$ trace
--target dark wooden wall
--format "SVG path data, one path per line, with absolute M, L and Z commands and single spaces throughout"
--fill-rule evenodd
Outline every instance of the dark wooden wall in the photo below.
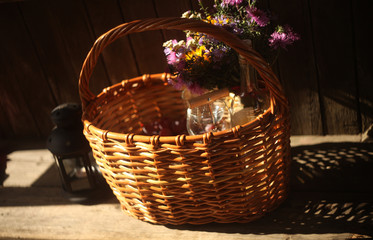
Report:
M 108 30 L 122 23 L 137 19 L 153 17 L 180 16 L 184 11 L 197 7 L 197 0 L 52 0 L 0 1 L 0 137 L 4 140 L 18 138 L 46 138 L 53 126 L 50 120 L 50 111 L 57 105 L 67 102 L 79 102 L 78 89 L 78 76 L 84 59 L 95 39 Z M 369 36 L 373 21 L 372 12 L 372 0 L 325 0 L 267 0 L 260 3 L 277 14 L 280 20 L 291 25 L 301 36 L 301 40 L 281 56 L 275 68 L 284 86 L 291 105 L 292 117 L 292 134 L 354 134 L 364 132 L 373 122 L 373 103 L 372 48 Z M 132 35 L 117 41 L 105 50 L 94 72 L 91 82 L 91 88 L 96 94 L 103 88 L 124 79 L 146 73 L 162 72 L 166 67 L 161 45 L 163 41 L 176 36 L 182 36 L 181 32 L 158 31 Z

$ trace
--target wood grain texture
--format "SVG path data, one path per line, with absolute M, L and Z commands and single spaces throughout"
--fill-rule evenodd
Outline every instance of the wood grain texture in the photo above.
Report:
M 279 75 L 288 97 L 291 108 L 291 128 L 293 134 L 303 135 L 322 134 L 322 123 L 318 93 L 318 86 L 315 66 L 314 51 L 312 43 L 312 37 L 310 17 L 308 11 L 307 1 L 289 0 L 286 8 L 282 7 L 284 3 L 272 0 L 269 4 L 272 13 L 278 16 L 281 20 L 280 24 L 288 24 L 293 27 L 294 31 L 300 34 L 301 39 L 288 47 L 288 51 L 282 51 L 279 58 L 278 63 Z
M 4 33 L 0 39 L 1 52 L 0 56 L 1 70 L 1 87 L 4 92 L 1 97 L 2 106 L 8 115 L 8 119 L 12 126 L 15 136 L 20 137 L 35 138 L 45 136 L 52 126 L 49 115 L 51 108 L 54 106 L 55 102 L 51 92 L 44 72 L 40 64 L 40 60 L 36 52 L 27 28 L 23 22 L 23 18 L 16 4 L 2 4 L 0 10 L 0 28 Z
M 20 8 L 24 16 L 25 22 L 29 29 L 42 64 L 48 77 L 48 80 L 51 85 L 52 92 L 59 103 L 68 102 L 78 102 L 79 98 L 77 94 L 77 85 L 75 79 L 77 76 L 68 50 L 66 50 L 66 43 L 55 13 L 50 7 L 48 1 L 33 2 L 29 1 L 20 4 Z
M 77 80 L 80 72 L 80 68 L 89 49 L 89 45 L 93 43 L 95 39 L 90 28 L 82 1 L 26 1 L 20 5 L 25 16 L 25 20 L 35 41 L 36 48 L 41 57 L 42 63 L 46 70 L 53 89 L 53 92 L 56 96 L 58 103 L 71 102 L 69 101 L 79 102 L 78 89 Z M 104 87 L 109 84 L 106 74 L 101 62 L 99 62 L 95 73 L 94 80 L 98 79 L 93 87 L 93 91 L 98 92 Z
M 181 0 L 177 1 L 171 0 L 162 0 L 160 1 L 155 1 L 155 5 L 156 13 L 158 17 L 181 17 L 183 13 L 191 9 L 191 5 L 189 0 Z M 172 30 L 164 31 L 162 29 L 162 33 L 165 40 L 174 39 L 181 40 L 186 40 L 185 33 L 181 31 Z M 172 11 L 169 10 L 172 9 Z
M 77 86 L 77 80 L 79 76 L 82 64 L 91 46 L 96 39 L 94 35 L 86 12 L 83 4 L 83 0 L 79 0 L 70 2 L 62 1 L 54 2 L 51 5 L 52 9 L 56 14 L 59 21 L 59 25 L 63 34 L 63 38 L 67 46 L 66 50 L 70 55 L 72 64 L 76 73 L 77 78 L 74 79 Z M 93 81 L 91 86 L 92 92 L 98 93 L 110 83 L 106 70 L 100 60 L 96 67 L 95 72 L 92 77 Z
M 132 44 L 127 37 L 123 37 L 125 38 L 119 39 L 103 52 L 102 56 L 112 85 L 124 79 L 140 75 L 132 47 Z M 92 25 L 93 31 L 96 39 L 97 38 L 112 28 L 123 23 L 123 17 L 117 0 L 110 0 L 106 1 L 98 0 L 86 0 L 85 2 L 90 21 Z
M 162 45 L 165 39 L 164 39 L 161 31 L 153 31 L 144 33 L 134 34 L 128 37 L 131 41 L 136 60 L 139 68 L 140 74 L 156 73 L 163 72 L 166 68 L 166 61 L 163 55 L 163 49 Z M 135 1 L 125 0 L 120 1 L 121 10 L 123 14 L 125 22 L 129 22 L 138 19 L 153 18 L 157 17 L 153 1 L 147 0 L 139 0 Z
M 362 1 L 352 1 L 353 27 L 355 40 L 354 45 L 356 53 L 355 58 L 355 62 L 359 102 L 359 109 L 361 114 L 362 128 L 362 132 L 366 132 L 373 123 L 373 76 L 372 72 L 373 60 L 372 56 L 373 50 L 370 37 L 366 37 L 370 34 L 366 31 L 371 28 L 371 24 L 373 21 L 373 16 L 371 12 L 373 8 L 373 1 L 364 0 Z
M 310 10 L 312 22 L 313 39 L 315 48 L 315 55 L 318 78 L 322 104 L 325 117 L 324 122 L 324 134 L 355 134 L 359 132 L 358 113 L 357 109 L 355 76 L 352 28 L 352 18 L 349 6 L 349 1 L 346 0 L 342 1 L 332 0 L 334 1 L 309 1 Z
M 4 109 L 4 107 L 8 107 L 11 105 L 8 103 L 4 103 L 5 99 L 3 96 L 5 95 L 5 91 L 3 90 L 2 92 L 0 89 L 0 96 L 2 96 L 0 101 L 0 139 L 2 140 L 11 138 L 15 136 L 15 134 L 13 130 L 8 116 L 8 112 Z M 0 82 L 0 87 L 3 88 L 3 84 L 1 83 Z
M 199 11 L 200 7 L 199 2 L 199 0 L 190 0 L 191 2 L 192 9 L 196 11 Z M 201 0 L 201 4 L 202 3 L 204 7 L 211 8 L 214 4 L 214 0 Z
M 2 30 L 0 62 L 0 110 L 0 134 L 6 138 L 21 137 L 35 137 L 44 138 L 49 134 L 51 126 L 49 113 L 57 104 L 69 101 L 78 101 L 77 82 L 83 61 L 96 38 L 116 25 L 137 19 L 170 16 L 180 16 L 182 12 L 190 8 L 199 10 L 198 0 L 141 0 L 137 1 L 123 0 L 58 0 L 54 1 L 40 0 L 27 1 L 0 1 L 0 26 Z M 267 0 L 258 2 L 261 7 L 268 7 L 277 14 L 281 22 L 290 24 L 301 36 L 301 40 L 282 55 L 274 69 L 282 82 L 291 105 L 291 122 L 293 135 L 308 134 L 353 134 L 366 131 L 373 124 L 373 75 L 370 40 L 367 36 L 372 20 L 372 4 L 370 0 L 348 1 L 293 0 L 281 1 Z M 137 76 L 143 73 L 152 73 L 163 72 L 167 67 L 161 43 L 170 38 L 185 38 L 181 31 L 155 31 L 132 35 L 128 38 L 120 39 L 105 50 L 99 60 L 92 76 L 91 86 L 93 93 L 98 93 L 105 87 L 125 79 Z M 204 6 L 212 6 L 214 0 L 203 0 Z

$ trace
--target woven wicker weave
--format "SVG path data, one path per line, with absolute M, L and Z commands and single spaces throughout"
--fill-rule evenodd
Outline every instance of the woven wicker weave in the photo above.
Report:
M 136 218 L 154 223 L 165 224 L 202 224 L 212 222 L 248 222 L 258 218 L 276 208 L 286 197 L 288 189 L 290 156 L 288 106 L 278 79 L 262 58 L 233 35 L 215 26 L 196 20 L 173 18 L 160 18 L 136 21 L 118 26 L 100 37 L 94 44 L 83 65 L 79 82 L 80 93 L 83 109 L 84 134 L 89 141 L 96 160 L 107 182 L 120 202 L 123 211 Z M 225 131 L 194 136 L 141 136 L 141 124 L 155 118 L 165 116 L 185 116 L 185 109 L 179 92 L 167 84 L 167 74 L 146 75 L 123 81 L 105 89 L 96 97 L 89 89 L 89 79 L 100 54 L 104 48 L 117 39 L 132 33 L 159 29 L 168 29 L 189 30 L 206 33 L 229 45 L 248 60 L 256 69 L 264 81 L 271 94 L 271 107 L 256 119 L 242 126 L 237 126 Z

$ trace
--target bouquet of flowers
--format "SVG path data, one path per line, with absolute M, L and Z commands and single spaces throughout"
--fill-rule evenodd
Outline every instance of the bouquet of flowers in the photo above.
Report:
M 164 42 L 164 49 L 170 72 L 176 77 L 171 82 L 175 88 L 179 89 L 188 88 L 192 93 L 201 94 L 209 90 L 227 88 L 231 90 L 240 87 L 240 72 L 237 53 L 227 45 L 214 39 L 206 34 L 186 31 L 186 40 L 179 41 L 175 39 Z M 276 58 L 278 50 L 285 49 L 295 41 L 299 39 L 299 35 L 293 32 L 292 28 L 287 25 L 281 26 L 275 24 L 273 18 L 270 13 L 257 8 L 255 0 L 215 0 L 215 4 L 212 9 L 205 8 L 200 0 L 200 12 L 186 11 L 182 17 L 197 19 L 219 26 L 237 35 L 242 39 L 250 39 L 252 43 L 253 48 L 261 54 L 267 62 L 272 63 Z

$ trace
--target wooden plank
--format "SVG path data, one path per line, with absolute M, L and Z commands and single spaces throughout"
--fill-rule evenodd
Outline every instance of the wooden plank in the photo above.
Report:
M 189 0 L 180 0 L 176 1 L 172 0 L 163 0 L 159 1 L 155 1 L 155 5 L 156 11 L 158 17 L 181 17 L 183 13 L 189 10 L 191 10 L 191 5 Z M 185 40 L 185 33 L 181 31 L 174 30 L 169 30 L 167 31 L 162 31 L 164 38 L 166 41 L 172 39 Z
M 324 129 L 324 134 L 354 134 L 359 132 L 358 114 L 357 110 L 355 73 L 354 66 L 354 59 L 352 31 L 352 22 L 350 6 L 350 1 L 344 0 L 333 0 L 331 1 L 309 1 L 312 24 L 313 38 L 315 49 L 315 57 L 317 65 L 322 110 L 325 116 Z
M 66 50 L 69 52 L 77 77 L 75 80 L 77 85 L 79 75 L 83 62 L 96 39 L 93 34 L 83 2 L 83 0 L 68 1 L 68 4 L 63 0 L 55 1 L 50 5 L 52 11 L 56 13 L 56 14 L 62 34 L 67 46 Z M 91 78 L 90 85 L 91 91 L 96 94 L 102 91 L 102 89 L 110 84 L 109 78 L 108 78 L 105 67 L 103 65 L 102 61 L 98 61 Z
M 50 131 L 50 125 L 38 120 L 49 121 L 49 114 L 54 105 L 67 101 L 79 101 L 77 90 L 77 80 L 82 62 L 97 36 L 123 21 L 120 10 L 126 21 L 142 18 L 169 16 L 179 16 L 191 2 L 196 9 L 198 0 L 184 1 L 161 0 L 121 1 L 110 0 L 68 1 L 57 0 L 52 2 L 44 0 L 2 3 L 0 9 L 0 26 L 4 33 L 0 41 L 1 54 L 0 62 L 3 66 L 0 70 L 0 109 L 3 109 L 0 126 L 3 136 L 23 137 L 42 136 Z M 288 0 L 287 4 L 269 0 L 270 8 L 278 12 L 280 20 L 293 26 L 295 30 L 301 34 L 301 41 L 279 58 L 279 73 L 290 101 L 292 113 L 292 134 L 345 134 L 363 132 L 373 123 L 372 64 L 370 42 L 366 35 L 372 21 L 371 4 L 368 0 L 347 2 L 333 1 L 329 2 Z M 143 73 L 164 71 L 163 65 L 158 61 L 163 59 L 162 43 L 168 36 L 168 31 L 163 35 L 159 32 L 148 32 L 137 37 L 131 36 L 131 41 L 124 39 L 119 40 L 102 55 L 109 75 L 100 61 L 91 81 L 95 92 L 110 84 L 107 75 L 113 82 L 138 74 L 132 53 L 131 44 L 139 62 L 139 69 Z M 323 132 L 320 115 L 326 116 Z M 18 5 L 23 15 L 19 15 Z M 318 99 L 318 89 L 322 97 Z
M 40 53 L 41 59 L 47 70 L 50 81 L 59 103 L 72 101 L 79 102 L 78 85 L 78 80 L 82 64 L 95 39 L 91 30 L 88 18 L 82 0 L 74 1 L 65 1 L 60 0 L 56 1 L 27 1 L 22 3 L 21 6 L 34 37 L 37 48 Z M 100 92 L 104 87 L 108 86 L 109 82 L 102 62 L 99 61 L 92 76 L 91 88 L 94 93 Z
M 199 2 L 200 0 L 190 0 L 191 2 L 192 9 L 195 11 L 200 11 L 200 7 Z M 211 8 L 214 4 L 214 0 L 201 0 L 201 1 L 204 7 Z
M 367 30 L 370 29 L 373 22 L 373 15 L 370 13 L 373 8 L 373 2 L 368 0 L 364 0 L 362 1 L 352 1 L 352 5 L 354 30 L 354 35 L 356 54 L 356 66 L 357 82 L 359 98 L 359 108 L 361 113 L 362 127 L 362 132 L 366 132 L 373 123 L 373 73 L 372 69 L 373 63 L 372 52 L 373 52 L 371 40 L 367 35 L 368 34 Z
M 272 0 L 269 4 L 270 9 L 273 14 L 277 15 L 281 24 L 288 24 L 293 27 L 294 31 L 300 34 L 301 39 L 292 46 L 289 47 L 287 51 L 282 51 L 278 61 L 279 75 L 285 90 L 291 109 L 291 133 L 294 135 L 310 135 L 314 134 L 318 135 L 322 134 L 322 121 L 320 111 L 320 106 L 318 94 L 318 88 L 316 71 L 314 59 L 310 18 L 308 8 L 307 1 L 287 0 L 285 4 L 282 2 Z
M 43 71 L 28 32 L 19 11 L 17 7 L 17 3 L 11 3 L 7 4 L 2 4 L 0 10 L 0 28 L 4 33 L 0 41 L 1 50 L 0 63 L 2 67 L 1 76 L 1 88 L 5 89 L 6 94 L 2 95 L 2 104 L 7 104 L 2 106 L 5 110 L 14 132 L 17 137 L 38 138 L 45 137 L 52 127 L 49 114 L 51 109 L 55 103 L 50 91 Z
M 139 71 L 137 67 L 134 55 L 132 51 L 131 44 L 127 36 L 117 40 L 105 49 L 102 54 L 108 74 L 112 83 L 116 83 L 124 79 L 137 76 L 139 75 Z M 116 0 L 90 0 L 85 2 L 90 20 L 92 25 L 95 38 L 97 38 L 104 33 L 113 28 L 123 23 L 123 21 L 118 3 Z
M 157 73 L 165 71 L 166 67 L 166 60 L 163 56 L 163 49 L 162 45 L 164 41 L 161 31 L 147 31 L 147 32 L 132 34 L 128 36 L 132 44 L 133 49 L 137 63 L 139 68 L 140 74 L 151 73 Z M 154 7 L 153 1 L 145 0 L 129 1 L 131 0 L 125 0 L 120 2 L 121 8 L 124 18 L 125 22 L 128 22 L 139 19 L 152 18 L 157 18 L 156 13 Z
M 77 85 L 77 74 L 75 70 L 68 51 L 66 49 L 66 41 L 65 41 L 55 14 L 50 8 L 47 1 L 27 1 L 20 4 L 20 8 L 22 12 L 33 39 L 42 64 L 48 77 L 54 95 L 58 103 L 71 102 L 79 102 L 79 99 Z
M 3 84 L 0 84 L 0 131 L 0 142 L 3 140 L 13 138 L 15 137 L 15 134 L 12 128 L 12 126 L 9 119 L 9 115 L 4 108 L 6 105 L 7 107 L 11 106 L 11 104 L 4 101 L 7 101 L 8 97 L 4 97 L 7 93 L 6 94 L 4 87 L 3 89 Z M 0 147 L 1 149 L 1 145 Z

